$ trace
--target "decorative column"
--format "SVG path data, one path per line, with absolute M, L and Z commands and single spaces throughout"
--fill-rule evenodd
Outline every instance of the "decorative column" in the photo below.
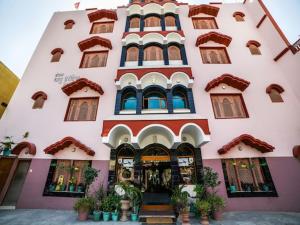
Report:
M 145 47 L 143 45 L 139 45 L 139 51 L 138 62 L 138 66 L 142 66 L 143 64 L 144 51 L 143 47 Z
M 176 149 L 171 149 L 170 151 L 171 163 L 170 161 L 171 165 L 171 188 L 173 188 L 179 184 L 180 182 L 180 172 L 178 162 L 176 151 Z
M 141 89 L 138 89 L 137 92 L 137 103 L 136 114 L 141 114 L 143 103 L 143 94 Z
M 165 31 L 166 30 L 165 19 L 165 15 L 161 15 L 160 18 L 161 19 L 161 23 L 162 31 Z
M 168 113 L 171 114 L 173 113 L 173 100 L 172 91 L 171 89 L 167 89 L 166 91 L 167 99 L 167 105 Z
M 181 30 L 181 26 L 179 18 L 179 15 L 177 14 L 175 14 L 175 21 L 177 29 L 177 30 Z
M 196 170 L 195 170 L 197 181 L 197 183 L 203 183 L 203 164 L 202 160 L 201 149 L 199 148 L 195 148 L 194 150 L 195 162 Z
M 128 47 L 124 46 L 122 48 L 121 58 L 120 63 L 120 67 L 124 67 L 125 65 L 126 58 L 127 48 Z
M 166 45 L 163 45 L 163 51 L 164 65 L 169 65 L 168 49 L 168 45 L 164 44 Z
M 187 91 L 187 97 L 189 108 L 191 113 L 195 113 L 195 107 L 194 102 L 193 93 L 191 88 L 188 88 Z
M 184 65 L 188 65 L 188 63 L 185 49 L 184 44 L 181 44 L 180 47 L 180 51 L 183 64 Z
M 144 30 L 144 17 L 142 14 L 140 17 L 140 32 L 143 32 Z
M 121 107 L 122 92 L 123 91 L 119 90 L 117 92 L 115 104 L 115 113 L 113 114 L 118 115 L 120 113 Z
M 130 18 L 131 17 L 127 16 L 126 21 L 125 32 L 129 32 L 130 24 Z

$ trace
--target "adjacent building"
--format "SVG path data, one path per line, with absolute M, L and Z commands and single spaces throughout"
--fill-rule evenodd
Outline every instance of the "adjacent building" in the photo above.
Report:
M 246 0 L 242 3 L 189 5 L 175 1 L 143 1 L 135 0 L 115 10 L 92 9 L 54 13 L 32 57 L 16 92 L 0 125 L 0 136 L 12 136 L 17 143 L 10 157 L 2 157 L 0 165 L 7 161 L 6 171 L 8 178 L 5 182 L 1 179 L 2 191 L 0 197 L 1 205 L 21 208 L 40 208 L 71 209 L 75 199 L 84 195 L 85 187 L 82 177 L 83 166 L 90 165 L 101 170 L 97 184 L 102 183 L 108 188 L 119 181 L 131 181 L 140 187 L 145 195 L 164 193 L 168 194 L 174 185 L 185 184 L 192 195 L 193 185 L 201 181 L 202 168 L 207 165 L 218 172 L 222 183 L 218 192 L 227 200 L 226 210 L 300 211 L 300 173 L 299 150 L 300 132 L 299 53 L 291 50 L 291 46 L 261 0 Z M 28 137 L 21 137 L 28 131 Z M 20 174 L 17 179 L 14 173 Z

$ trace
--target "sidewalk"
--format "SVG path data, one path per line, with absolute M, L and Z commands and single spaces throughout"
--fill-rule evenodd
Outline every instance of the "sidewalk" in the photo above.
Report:
M 71 211 L 55 210 L 45 210 L 37 209 L 31 210 L 20 209 L 16 210 L 0 210 L 0 225 L 93 225 L 97 224 L 108 225 L 140 225 L 136 222 L 105 222 L 101 221 L 99 222 L 95 222 L 91 220 L 84 222 L 80 222 L 76 220 L 76 216 L 75 212 Z M 276 212 L 272 213 L 268 212 L 230 212 L 224 214 L 224 219 L 221 221 L 211 221 L 210 225 L 300 225 L 300 213 L 292 213 Z M 193 220 L 192 223 L 194 225 L 200 225 L 198 220 Z

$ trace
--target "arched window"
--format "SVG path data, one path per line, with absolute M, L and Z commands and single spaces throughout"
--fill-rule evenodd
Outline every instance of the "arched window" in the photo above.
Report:
M 163 52 L 162 48 L 161 48 L 157 46 L 149 46 L 144 49 L 144 61 L 162 61 L 163 59 Z
M 178 88 L 173 91 L 173 108 L 176 109 L 184 109 L 189 108 L 188 105 L 187 97 L 186 92 L 187 91 L 182 88 Z
M 140 18 L 136 17 L 134 17 L 130 19 L 130 28 L 140 28 Z
M 47 97 L 46 93 L 45 93 L 41 91 L 37 92 L 32 96 L 32 98 L 34 101 L 34 103 L 32 107 L 34 109 L 39 109 L 43 108 L 43 106 L 46 99 L 47 101 Z
M 72 20 L 67 20 L 67 22 L 66 20 L 64 24 L 65 26 L 64 30 L 65 29 L 72 29 L 74 24 L 76 23 Z
M 252 55 L 261 55 L 260 49 L 258 48 L 262 45 L 258 42 L 253 40 L 250 40 L 246 45 L 249 49 Z
M 283 97 L 282 99 L 281 93 L 285 92 L 284 91 L 284 90 L 280 85 L 276 84 L 273 84 L 269 85 L 266 89 L 266 93 L 269 94 L 270 98 L 272 102 L 283 102 Z
M 122 97 L 122 103 L 121 110 L 136 110 L 137 104 L 137 102 L 136 93 L 132 91 L 125 93 Z
M 53 50 L 52 50 L 51 54 L 52 54 L 51 62 L 59 62 L 61 57 L 61 56 L 64 52 L 61 48 L 57 48 Z
M 235 12 L 233 15 L 233 16 L 237 22 L 243 22 L 244 20 L 245 14 L 241 12 Z
M 133 46 L 133 47 L 128 48 L 127 50 L 126 61 L 138 61 L 139 50 L 138 47 Z
M 152 16 L 145 18 L 144 23 L 145 21 L 145 27 L 159 27 L 161 26 L 160 22 L 160 18 L 155 16 Z
M 168 52 L 169 60 L 182 60 L 180 51 L 179 47 L 172 45 L 174 46 L 169 46 L 168 48 Z
M 165 93 L 161 92 L 163 91 L 155 90 L 151 91 L 150 89 L 143 97 L 143 108 L 146 109 L 165 109 L 167 108 L 166 97 Z
M 174 16 L 168 15 L 170 16 L 166 16 L 165 19 L 165 25 L 168 27 L 175 27 L 176 25 L 176 21 Z

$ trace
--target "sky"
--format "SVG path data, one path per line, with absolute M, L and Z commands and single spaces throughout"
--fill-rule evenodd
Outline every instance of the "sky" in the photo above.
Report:
M 127 4 L 129 0 L 0 0 L 0 25 L 1 29 L 0 38 L 0 60 L 14 72 L 18 77 L 22 77 L 24 71 L 48 23 L 52 15 L 56 11 L 64 11 L 75 10 L 74 3 L 80 1 L 80 5 L 79 9 L 93 8 L 93 7 L 110 9 Z M 300 38 L 300 28 L 299 24 L 300 18 L 300 0 L 264 0 L 264 2 L 275 19 L 291 43 L 293 43 Z M 212 2 L 214 0 L 179 0 L 179 2 L 186 2 L 190 4 L 198 4 Z M 223 2 L 239 2 L 243 0 L 223 0 Z

